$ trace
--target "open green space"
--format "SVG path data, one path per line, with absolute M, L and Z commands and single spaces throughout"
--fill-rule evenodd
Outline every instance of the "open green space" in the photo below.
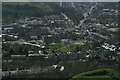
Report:
M 79 74 L 70 79 L 71 80 L 75 80 L 73 79 L 78 80 L 83 80 L 88 79 L 86 80 L 90 79 L 88 80 L 94 80 L 92 79 L 96 80 L 100 79 L 98 80 L 106 80 L 104 79 L 111 80 L 119 80 L 120 78 L 120 73 L 112 69 L 98 69 L 96 70 L 90 71 Z
M 79 45 L 80 47 L 82 43 L 83 45 L 83 43 L 87 41 L 85 40 L 79 40 L 77 41 L 71 41 L 58 43 L 51 43 L 48 47 L 47 51 L 51 53 L 54 52 L 62 52 L 75 51 Z

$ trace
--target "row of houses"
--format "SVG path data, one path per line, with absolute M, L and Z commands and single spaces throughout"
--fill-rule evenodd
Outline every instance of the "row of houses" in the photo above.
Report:
M 106 43 L 105 42 L 102 46 L 103 48 L 111 51 L 119 51 L 119 45 L 115 46 L 117 45 L 113 45 Z
M 17 35 L 4 34 L 2 34 L 2 41 L 14 41 L 19 40 L 19 36 Z
M 30 19 L 32 18 L 26 18 L 22 20 L 18 20 L 20 21 L 18 23 L 23 24 L 27 24 L 31 25 L 29 24 L 36 25 L 37 24 L 38 26 L 38 24 L 42 25 L 44 25 L 42 24 L 47 25 L 47 23 L 53 23 L 51 24 L 56 23 L 63 24 L 64 23 L 65 25 L 66 22 L 70 22 L 70 19 L 63 13 L 59 14 L 61 15 L 50 15 L 42 17 L 36 18 Z
M 11 55 L 11 58 L 12 62 L 28 62 L 26 61 L 30 62 L 39 61 L 44 61 L 48 56 L 49 55 L 41 54 L 28 54 L 28 56 L 24 55 Z
M 113 60 L 115 61 L 118 60 L 118 56 L 111 55 L 109 50 L 101 49 L 99 50 L 90 50 L 83 52 L 80 51 L 76 52 L 65 52 L 50 54 L 43 54 L 41 53 L 37 54 L 39 53 L 33 54 L 34 53 L 30 54 L 26 55 L 28 56 L 24 55 L 11 55 L 11 60 L 5 62 L 34 62 L 38 61 L 36 62 L 41 62 L 41 61 L 46 63 L 53 64 L 60 62 L 71 61 L 77 61 L 77 60 L 85 62 L 94 60 L 98 60 L 98 59 L 102 61 L 106 61 Z
M 41 54 L 43 53 L 35 54 L 28 54 L 28 56 L 24 55 L 11 55 L 11 59 L 13 62 L 17 62 L 18 60 L 18 62 L 27 61 L 31 62 L 38 61 L 43 61 L 52 62 L 67 61 L 71 61 L 83 59 L 87 59 L 91 56 L 88 54 L 86 53 L 88 52 L 84 53 L 79 51 L 80 52 L 65 52 L 61 53 L 47 54 Z

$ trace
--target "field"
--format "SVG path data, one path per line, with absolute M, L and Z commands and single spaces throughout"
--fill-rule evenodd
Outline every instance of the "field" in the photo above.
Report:
M 51 53 L 54 52 L 64 52 L 75 51 L 79 48 L 78 47 L 84 44 L 85 41 L 86 43 L 86 40 L 80 40 L 76 41 L 70 41 L 58 43 L 51 43 L 48 47 L 47 52 Z

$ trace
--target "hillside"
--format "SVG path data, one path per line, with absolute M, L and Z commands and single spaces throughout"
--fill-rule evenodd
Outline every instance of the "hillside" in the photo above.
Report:
M 6 20 L 4 21 L 8 20 L 12 20 L 26 17 L 38 17 L 46 15 L 50 14 L 49 15 L 54 13 L 55 14 L 59 14 L 60 13 L 59 8 L 59 6 L 55 4 L 53 5 L 46 3 L 37 3 L 23 2 L 16 3 L 14 2 L 10 3 L 6 3 L 6 2 L 2 4 L 2 9 L 3 13 L 2 11 L 3 16 L 3 20 Z
M 54 15 L 59 14 L 62 12 L 64 13 L 69 17 L 71 18 L 69 19 L 72 19 L 74 23 L 79 23 L 79 21 L 82 17 L 83 19 L 83 17 L 82 13 L 80 16 L 80 14 L 78 15 L 76 11 L 75 12 L 74 8 L 68 7 L 61 7 L 60 8 L 59 3 L 51 2 L 44 2 L 46 3 L 41 2 L 37 3 L 38 2 L 4 2 L 3 1 L 2 6 L 3 22 L 15 21 L 21 18 L 30 17 L 39 17 L 47 15 L 56 14 Z
M 94 80 L 92 79 L 97 80 L 120 80 L 120 75 L 117 71 L 110 69 L 97 69 L 99 70 L 90 71 L 79 74 L 70 79 L 71 80 L 87 80 L 85 79 L 90 80 Z

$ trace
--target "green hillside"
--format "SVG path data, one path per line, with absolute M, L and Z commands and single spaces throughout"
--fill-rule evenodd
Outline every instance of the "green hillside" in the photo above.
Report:
M 83 18 L 83 17 L 82 13 L 80 16 L 80 14 L 78 15 L 74 9 L 70 7 L 61 7 L 57 4 L 59 3 L 51 2 L 43 2 L 45 3 L 41 2 L 37 3 L 38 2 L 4 2 L 2 3 L 2 7 L 3 21 L 9 22 L 7 21 L 15 21 L 19 19 L 19 18 L 32 17 L 39 17 L 47 15 L 56 14 L 54 15 L 59 14 L 62 12 L 63 12 L 69 17 L 71 18 L 69 19 L 72 19 L 74 23 L 78 23 L 81 18 Z
M 35 3 L 31 2 L 33 3 L 27 2 L 18 2 L 20 3 L 12 2 L 7 2 L 6 4 L 6 2 L 2 4 L 2 10 L 3 16 L 3 20 L 12 20 L 20 18 L 29 17 L 38 17 L 46 15 L 50 14 L 49 15 L 54 13 L 55 14 L 59 14 L 60 13 L 59 8 L 59 6 L 55 4 L 53 6 L 50 2 L 49 4 L 47 3 L 41 3 L 43 2 L 39 3 Z
M 94 80 L 92 79 L 97 80 L 120 80 L 120 73 L 119 73 L 116 71 L 112 69 L 97 69 L 99 70 L 95 70 L 82 73 L 77 75 L 70 79 L 71 80 Z

